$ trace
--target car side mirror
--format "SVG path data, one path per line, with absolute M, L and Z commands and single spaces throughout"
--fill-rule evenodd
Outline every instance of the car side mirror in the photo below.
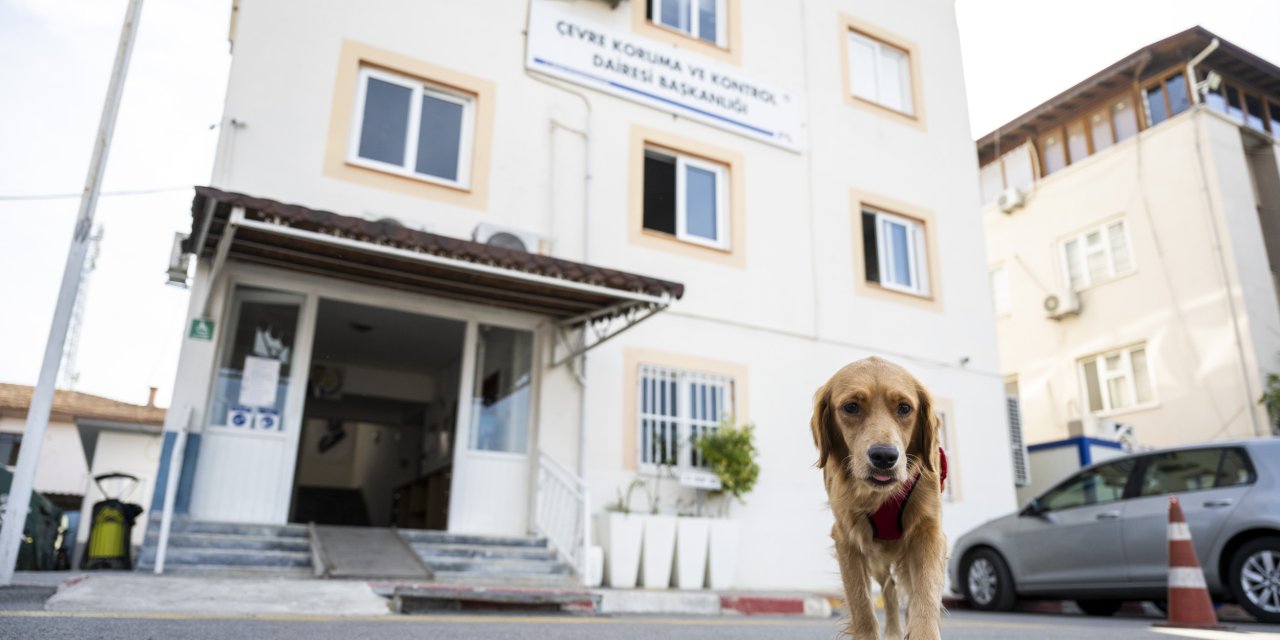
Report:
M 1019 515 L 1023 516 L 1042 517 L 1047 513 L 1038 499 L 1032 499 Z

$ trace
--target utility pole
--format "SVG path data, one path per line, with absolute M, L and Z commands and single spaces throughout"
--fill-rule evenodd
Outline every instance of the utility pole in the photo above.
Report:
M 130 0 L 127 10 L 91 160 L 38 380 L 30 402 L 20 453 L 0 531 L 0 586 L 11 585 L 29 508 L 35 473 L 50 414 L 58 371 L 88 249 L 92 241 L 91 232 L 95 210 L 142 7 L 142 0 Z
M 98 224 L 91 238 L 91 243 L 84 262 L 66 341 L 60 372 L 62 381 L 60 386 L 66 390 L 75 390 L 79 379 L 78 363 L 77 362 L 80 339 L 83 327 L 83 321 L 87 304 L 90 277 L 95 269 L 100 251 L 104 231 L 102 225 Z

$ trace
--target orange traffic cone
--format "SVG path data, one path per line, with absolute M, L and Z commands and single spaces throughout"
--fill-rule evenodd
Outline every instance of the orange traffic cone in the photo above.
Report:
M 1208 592 L 1205 580 L 1180 503 L 1176 496 L 1171 496 L 1169 502 L 1168 544 L 1169 554 L 1167 621 L 1155 626 L 1209 629 L 1230 629 L 1230 626 L 1220 624 Z

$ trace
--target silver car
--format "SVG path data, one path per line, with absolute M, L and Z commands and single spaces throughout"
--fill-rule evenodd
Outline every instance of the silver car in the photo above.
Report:
M 1215 600 L 1237 602 L 1259 620 L 1280 624 L 1280 437 L 1256 440 L 1224 442 L 1150 452 L 1110 460 L 1084 468 L 1029 503 L 1019 512 L 985 523 L 956 540 L 949 568 L 952 585 L 975 609 L 1009 610 L 1019 596 L 1075 599 L 1087 614 L 1108 616 L 1118 610 L 1123 600 L 1152 600 L 1162 605 L 1166 597 L 1168 496 L 1179 496 L 1210 591 Z

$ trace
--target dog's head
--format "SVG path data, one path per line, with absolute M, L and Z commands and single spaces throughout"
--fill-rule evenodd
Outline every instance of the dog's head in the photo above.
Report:
M 929 393 L 912 375 L 900 366 L 873 357 L 851 363 L 834 374 L 815 394 L 811 426 L 815 443 L 819 450 L 818 467 L 845 474 L 855 482 L 886 491 L 893 490 L 923 469 L 933 470 L 937 453 L 937 423 Z

